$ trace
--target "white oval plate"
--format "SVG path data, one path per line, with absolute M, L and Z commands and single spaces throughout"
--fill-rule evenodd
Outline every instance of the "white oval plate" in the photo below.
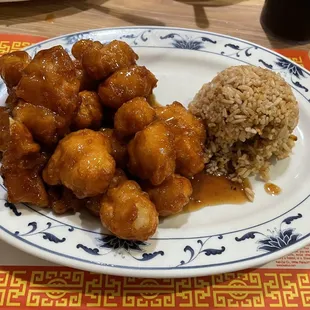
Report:
M 227 36 L 202 31 L 174 28 L 142 27 L 121 28 L 93 30 L 54 38 L 27 48 L 32 57 L 37 51 L 59 44 L 63 46 L 69 51 L 73 43 L 82 38 L 89 38 L 105 42 L 114 39 L 124 40 L 131 45 L 140 56 L 139 63 L 148 67 L 159 80 L 155 93 L 160 104 L 168 104 L 177 99 L 186 106 L 203 84 L 211 79 L 219 72 L 229 66 L 247 64 L 264 67 L 280 73 L 293 88 L 300 105 L 300 121 L 294 133 L 299 137 L 291 158 L 277 163 L 271 170 L 272 181 L 282 188 L 282 193 L 276 197 L 270 196 L 264 192 L 263 183 L 255 180 L 252 181 L 256 196 L 254 203 L 247 203 L 243 205 L 225 205 L 205 208 L 189 214 L 184 214 L 163 220 L 160 224 L 157 232 L 148 242 L 137 242 L 120 240 L 103 230 L 99 221 L 86 213 L 58 216 L 49 211 L 24 204 L 15 206 L 6 202 L 6 191 L 2 184 L 1 193 L 0 218 L 1 238 L 11 244 L 29 253 L 60 264 L 96 272 L 127 276 L 154 277 L 175 277 L 198 276 L 237 270 L 264 264 L 296 250 L 310 243 L 310 226 L 309 179 L 310 137 L 305 133 L 310 132 L 310 73 L 289 60 L 274 52 L 249 42 Z M 0 83 L 0 103 L 4 102 L 6 94 L 5 86 Z

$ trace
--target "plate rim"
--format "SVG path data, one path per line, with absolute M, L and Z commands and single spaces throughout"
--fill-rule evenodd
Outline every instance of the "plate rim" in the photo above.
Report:
M 271 254 L 270 253 L 266 253 L 251 259 L 246 258 L 233 262 L 221 263 L 215 266 L 190 266 L 177 269 L 174 267 L 163 269 L 156 269 L 152 267 L 149 269 L 129 266 L 125 267 L 116 266 L 111 264 L 103 264 L 81 259 L 68 255 L 59 253 L 39 246 L 27 240 L 17 238 L 0 225 L 0 228 L 7 233 L 8 238 L 2 240 L 16 248 L 31 255 L 38 257 L 44 260 L 64 266 L 102 274 L 126 277 L 149 278 L 180 278 L 206 276 L 238 271 L 243 270 L 260 267 L 270 262 L 269 256 L 272 255 L 274 257 L 273 261 L 285 256 L 302 248 L 310 242 L 301 242 L 309 239 L 310 233 L 304 236 L 295 243 Z M 40 250 L 34 253 L 33 252 L 33 247 Z M 67 259 L 69 263 L 63 261 L 64 258 Z M 23 248 L 20 247 L 20 241 L 22 242 Z M 243 263 L 241 269 L 239 263 Z M 182 273 L 178 271 L 182 269 Z M 215 267 L 222 267 L 219 269 Z M 255 264 L 252 263 L 254 260 Z
M 102 31 L 107 31 L 133 29 L 145 29 L 143 30 L 152 29 L 179 30 L 200 33 L 205 33 L 213 35 L 220 37 L 227 38 L 259 47 L 261 49 L 285 59 L 301 69 L 305 72 L 310 76 L 310 70 L 309 70 L 302 66 L 297 63 L 293 63 L 292 60 L 276 51 L 265 47 L 259 44 L 233 36 L 219 33 L 205 30 L 200 30 L 192 28 L 177 27 L 155 26 L 121 26 L 117 27 L 93 28 L 88 30 L 84 30 L 61 35 L 44 40 L 31 45 L 21 49 L 22 50 L 26 51 L 41 44 L 43 44 L 56 39 L 59 39 L 79 34 L 83 34 Z

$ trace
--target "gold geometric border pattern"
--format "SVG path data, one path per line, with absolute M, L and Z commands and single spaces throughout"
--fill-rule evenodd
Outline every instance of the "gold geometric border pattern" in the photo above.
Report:
M 171 279 L 151 279 L 125 278 L 99 274 L 62 267 L 36 267 L 6 266 L 0 268 L 0 309 L 54 309 L 72 307 L 76 309 L 86 309 L 90 310 L 103 308 L 107 309 L 140 308 L 148 309 L 155 308 L 167 308 L 171 309 L 182 308 L 188 309 L 198 307 L 208 309 L 222 308 L 229 309 L 248 309 L 252 308 L 269 309 L 277 308 L 298 309 L 310 307 L 310 271 L 293 269 L 287 270 L 258 269 L 197 278 Z

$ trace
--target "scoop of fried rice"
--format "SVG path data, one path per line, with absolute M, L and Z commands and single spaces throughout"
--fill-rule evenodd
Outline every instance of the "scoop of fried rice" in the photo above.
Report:
M 211 82 L 204 84 L 191 103 L 189 109 L 195 115 L 205 120 L 207 133 L 206 158 L 207 164 L 206 169 L 208 173 L 226 175 L 234 181 L 242 182 L 246 178 L 254 174 L 259 174 L 262 179 L 266 181 L 269 179 L 269 170 L 270 160 L 273 155 L 279 160 L 289 156 L 297 138 L 292 133 L 298 122 L 299 116 L 298 104 L 288 83 L 279 75 L 269 70 L 253 66 L 234 66 L 226 69 L 217 75 Z

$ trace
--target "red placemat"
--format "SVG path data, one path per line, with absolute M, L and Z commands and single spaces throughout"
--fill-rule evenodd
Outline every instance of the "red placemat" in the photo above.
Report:
M 44 266 L 23 266 L 23 258 L 21 254 L 20 262 L 10 266 L 6 265 L 5 255 L 9 255 L 7 251 L 2 249 L 5 245 L 3 244 L 0 254 L 0 309 L 68 309 L 119 309 L 128 308 L 133 309 L 170 308 L 168 309 L 184 308 L 188 309 L 197 307 L 208 309 L 250 309 L 254 308 L 267 309 L 281 308 L 290 309 L 299 309 L 310 306 L 310 246 L 267 265 L 262 268 L 205 277 L 177 279 L 145 279 L 118 277 L 92 273 L 59 266 L 54 266 L 47 261 Z M 12 51 L 20 49 L 45 39 L 44 37 L 21 35 L 0 34 L 0 55 Z M 297 50 L 276 50 L 289 58 L 310 70 L 310 59 L 307 51 Z

